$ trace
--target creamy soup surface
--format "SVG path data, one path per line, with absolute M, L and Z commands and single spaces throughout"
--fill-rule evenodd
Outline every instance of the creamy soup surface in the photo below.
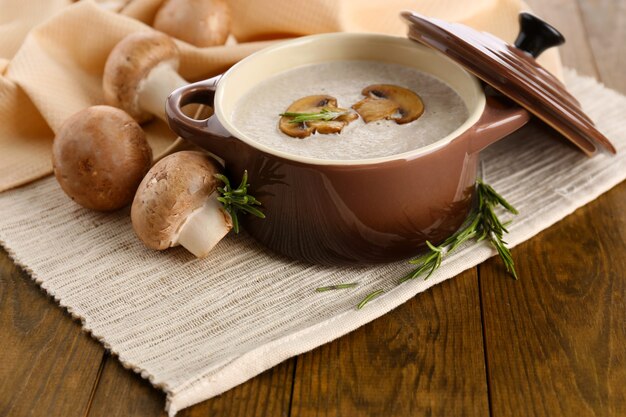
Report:
M 424 147 L 446 136 L 464 123 L 468 116 L 468 110 L 459 95 L 450 87 L 439 79 L 410 67 L 395 64 L 371 61 L 333 61 L 299 67 L 277 74 L 254 87 L 237 102 L 232 117 L 233 122 L 238 128 L 256 141 L 277 150 L 291 154 L 321 159 L 348 160 L 382 157 L 398 154 Z M 349 108 L 362 99 L 361 90 L 370 84 L 393 84 L 410 89 L 420 96 L 425 106 L 424 114 L 416 120 L 402 126 L 389 119 L 366 123 L 360 118 L 352 122 L 338 134 L 315 134 L 303 139 L 293 138 L 280 131 L 278 126 L 279 116 L 291 103 L 304 96 L 326 94 L 337 98 L 339 108 Z

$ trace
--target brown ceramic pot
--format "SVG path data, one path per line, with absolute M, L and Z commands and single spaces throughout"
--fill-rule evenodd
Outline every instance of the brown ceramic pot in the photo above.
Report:
M 478 79 L 443 55 L 407 39 L 382 35 L 336 33 L 297 38 L 260 51 L 244 59 L 221 76 L 186 86 L 174 92 L 167 101 L 166 112 L 171 128 L 178 134 L 224 159 L 229 176 L 238 181 L 244 170 L 248 170 L 252 193 L 262 202 L 266 220 L 246 215 L 245 228 L 255 239 L 275 251 L 291 257 L 322 264 L 354 264 L 387 262 L 406 258 L 417 253 L 426 241 L 437 242 L 452 234 L 463 222 L 470 209 L 481 149 L 523 126 L 529 119 L 528 113 L 520 107 L 506 105 L 491 97 L 487 98 Z M 232 123 L 232 114 L 237 101 L 256 84 L 276 74 L 297 66 L 332 60 L 381 60 L 412 67 L 434 75 L 456 90 L 467 106 L 470 114 L 465 123 L 449 135 L 428 146 L 393 156 L 359 160 L 324 160 L 286 154 L 259 143 Z M 181 113 L 181 107 L 192 102 L 209 104 L 215 109 L 214 115 L 204 120 L 193 120 Z

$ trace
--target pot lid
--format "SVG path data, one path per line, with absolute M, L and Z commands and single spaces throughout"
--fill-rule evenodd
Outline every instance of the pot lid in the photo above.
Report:
M 513 46 L 486 32 L 480 32 L 465 25 L 426 17 L 413 12 L 405 12 L 401 14 L 409 23 L 409 38 L 442 52 L 486 83 L 516 102 L 559 132 L 585 153 L 592 156 L 598 144 L 613 153 L 617 152 L 608 139 L 596 129 L 592 120 L 583 112 L 579 103 L 566 89 L 563 83 L 542 67 L 535 59 L 544 49 L 562 44 L 565 40 L 558 31 L 540 19 L 528 13 L 520 13 L 520 32 Z

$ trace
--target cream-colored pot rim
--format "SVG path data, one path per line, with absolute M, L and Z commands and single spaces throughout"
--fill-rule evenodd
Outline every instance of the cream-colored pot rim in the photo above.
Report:
M 366 33 L 348 33 L 339 32 L 306 36 L 285 41 L 273 46 L 263 49 L 245 58 L 226 71 L 219 80 L 215 96 L 214 111 L 220 123 L 232 136 L 253 147 L 262 151 L 282 158 L 307 164 L 322 165 L 353 165 L 376 164 L 401 160 L 409 160 L 442 148 L 477 123 L 484 111 L 486 99 L 481 85 L 478 79 L 444 55 L 403 37 Z M 469 115 L 463 124 L 446 136 L 431 144 L 417 149 L 389 156 L 359 159 L 322 159 L 293 154 L 280 151 L 258 142 L 231 122 L 233 109 L 238 99 L 253 86 L 274 75 L 300 66 L 336 60 L 352 60 L 352 59 L 380 61 L 407 65 L 432 74 L 456 90 L 467 106 Z

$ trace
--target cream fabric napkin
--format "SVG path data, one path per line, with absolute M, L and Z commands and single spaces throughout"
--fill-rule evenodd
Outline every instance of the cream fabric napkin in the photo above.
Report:
M 88 106 L 102 103 L 101 76 L 108 53 L 118 41 L 131 32 L 148 29 L 162 0 L 84 0 L 74 4 L 68 0 L 27 1 L 19 0 L 0 0 L 0 191 L 21 185 L 51 173 L 50 151 L 54 133 L 68 116 Z M 207 48 L 197 48 L 182 42 L 178 43 L 182 53 L 181 74 L 191 82 L 220 73 L 245 56 L 274 42 L 266 40 L 332 31 L 372 31 L 404 36 L 407 26 L 397 17 L 400 11 L 408 9 L 449 20 L 460 21 L 495 34 L 509 41 L 515 38 L 517 30 L 517 13 L 525 6 L 517 0 L 385 0 L 229 0 L 233 17 L 233 33 L 239 44 Z M 153 122 L 144 126 L 156 156 L 176 138 L 162 122 Z M 545 52 L 541 59 L 545 66 L 558 75 L 561 71 L 557 51 Z
M 159 253 L 145 248 L 134 235 L 126 210 L 105 215 L 81 208 L 64 195 L 52 177 L 0 195 L 0 242 L 26 271 L 64 307 L 83 322 L 84 328 L 118 355 L 124 365 L 135 370 L 167 394 L 167 406 L 170 414 L 231 388 L 286 359 L 330 341 L 382 315 L 426 289 L 481 262 L 495 253 L 488 244 L 467 245 L 446 258 L 439 270 L 427 281 L 416 280 L 397 286 L 397 280 L 411 268 L 406 262 L 358 268 L 331 268 L 292 261 L 267 251 L 246 235 L 229 235 L 202 261 L 179 248 Z M 567 85 L 580 99 L 584 108 L 619 150 L 616 157 L 602 153 L 590 158 L 532 124 L 483 151 L 482 176 L 521 211 L 510 226 L 506 240 L 513 246 L 528 239 L 626 178 L 626 98 L 597 84 L 594 80 L 567 73 Z M 360 282 L 356 289 L 316 293 L 314 288 L 342 282 Z M 365 295 L 382 287 L 386 292 L 359 311 L 354 308 Z

